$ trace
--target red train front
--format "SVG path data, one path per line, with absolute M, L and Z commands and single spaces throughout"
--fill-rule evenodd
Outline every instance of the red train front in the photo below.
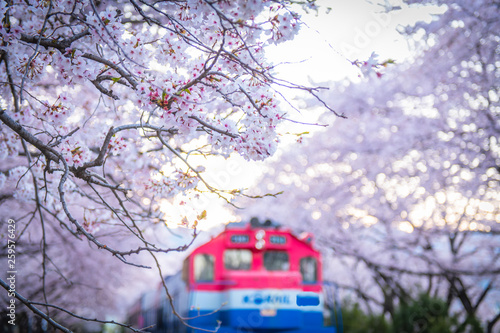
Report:
M 322 264 L 319 252 L 313 248 L 312 235 L 306 234 L 300 237 L 294 236 L 289 230 L 278 227 L 267 221 L 261 224 L 254 218 L 251 223 L 245 225 L 231 224 L 219 235 L 195 250 L 185 259 L 183 275 L 189 291 L 188 310 L 189 324 L 195 327 L 212 330 L 220 325 L 218 332 L 224 333 L 241 332 L 336 332 L 333 327 L 324 327 L 323 311 L 324 305 L 322 289 Z

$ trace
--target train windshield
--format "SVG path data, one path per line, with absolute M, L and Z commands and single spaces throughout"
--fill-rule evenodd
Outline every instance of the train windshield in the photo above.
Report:
M 281 251 L 265 251 L 264 254 L 264 267 L 269 271 L 285 271 L 289 270 L 289 257 L 287 252 Z
M 300 260 L 300 270 L 302 277 L 303 282 L 310 283 L 317 282 L 317 262 L 316 258 L 312 257 L 305 257 L 301 259 Z
M 250 250 L 242 249 L 229 249 L 224 251 L 224 267 L 229 270 L 250 270 L 252 261 L 252 254 Z
M 194 258 L 194 277 L 196 281 L 214 281 L 214 256 L 209 254 L 197 254 Z

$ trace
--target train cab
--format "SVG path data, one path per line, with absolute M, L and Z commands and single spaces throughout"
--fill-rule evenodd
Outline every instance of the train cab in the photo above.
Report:
M 189 292 L 189 326 L 212 329 L 219 327 L 218 332 L 226 333 L 237 332 L 269 332 L 275 330 L 281 332 L 327 332 L 323 325 L 322 263 L 320 254 L 313 246 L 313 238 L 311 234 L 305 234 L 298 237 L 286 229 L 267 221 L 263 223 L 253 220 L 248 224 L 229 224 L 225 231 L 192 252 L 184 261 L 183 277 Z M 328 332 L 334 332 L 333 328 L 329 327 Z

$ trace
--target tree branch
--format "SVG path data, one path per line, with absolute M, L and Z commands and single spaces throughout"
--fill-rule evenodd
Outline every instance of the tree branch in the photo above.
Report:
M 0 278 L 0 285 L 6 290 L 10 293 L 14 293 L 15 297 L 19 300 L 27 307 L 33 312 L 44 319 L 52 326 L 55 328 L 60 330 L 66 333 L 72 333 L 72 331 L 53 320 L 52 318 L 34 306 L 32 302 L 25 298 L 16 291 L 15 290 L 11 290 L 8 284 Z
M 15 132 L 22 138 L 40 150 L 44 154 L 48 161 L 51 160 L 57 162 L 61 160 L 60 154 L 48 145 L 44 143 L 26 130 L 23 126 L 7 115 L 6 110 L 0 110 L 0 119 L 4 123 Z

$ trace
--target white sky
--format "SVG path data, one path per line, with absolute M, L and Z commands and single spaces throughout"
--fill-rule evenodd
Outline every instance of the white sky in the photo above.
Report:
M 365 60 L 374 52 L 380 55 L 381 61 L 390 58 L 399 61 L 410 55 L 405 38 L 395 30 L 403 25 L 413 24 L 419 20 L 427 20 L 431 18 L 429 11 L 440 12 L 435 7 L 431 9 L 418 6 L 409 7 L 398 0 L 391 1 L 395 8 L 402 8 L 387 12 L 384 6 L 380 3 L 385 1 L 353 0 L 318 0 L 319 12 L 303 15 L 302 19 L 305 23 L 297 37 L 292 41 L 267 51 L 268 57 L 277 62 L 284 58 L 288 61 L 306 61 L 301 64 L 292 64 L 289 71 L 282 69 L 280 74 L 291 79 L 303 81 L 309 77 L 318 82 L 336 80 L 346 77 L 357 78 L 358 72 L 348 60 Z

